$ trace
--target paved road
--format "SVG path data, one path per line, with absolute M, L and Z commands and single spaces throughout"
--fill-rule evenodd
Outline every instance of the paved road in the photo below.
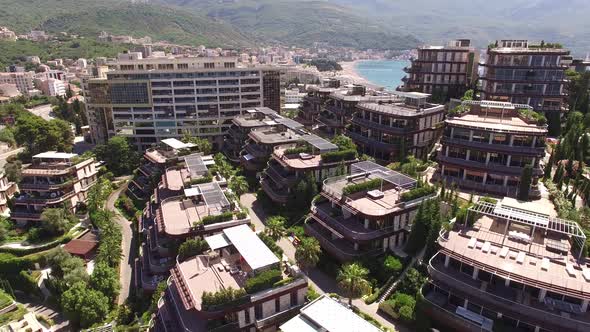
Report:
M 15 295 L 16 295 L 17 301 L 22 304 L 30 311 L 38 315 L 42 315 L 47 317 L 53 320 L 55 324 L 52 328 L 53 331 L 61 331 L 59 332 L 74 331 L 69 327 L 69 322 L 59 310 L 48 305 L 49 304 L 39 302 L 39 300 L 28 295 L 22 292 L 17 291 Z
M 19 148 L 0 154 L 0 168 L 3 168 L 6 163 L 6 159 L 23 151 L 23 148 Z
M 33 108 L 27 110 L 35 115 L 39 116 L 44 119 L 48 121 L 54 119 L 56 119 L 55 118 L 52 113 L 52 105 L 50 104 L 46 104 L 44 105 L 40 105 Z
M 133 278 L 133 268 L 136 257 L 135 256 L 135 250 L 131 250 L 131 248 L 136 246 L 137 239 L 133 236 L 132 224 L 123 216 L 119 212 L 115 207 L 115 203 L 120 194 L 127 189 L 127 183 L 124 183 L 120 188 L 113 192 L 107 201 L 107 209 L 115 213 L 115 219 L 122 229 L 122 255 L 120 269 L 121 290 L 118 299 L 118 304 L 123 304 L 129 296 L 130 287 L 132 286 Z
M 311 268 L 306 273 L 310 285 L 314 287 L 318 293 L 337 293 L 344 296 L 338 288 L 335 280 L 324 272 L 316 268 Z M 257 201 L 255 194 L 247 193 L 239 197 L 242 205 L 249 209 L 251 220 L 257 231 L 265 229 L 266 216 L 262 207 Z M 353 300 L 354 305 L 364 312 L 368 314 L 385 326 L 395 331 L 405 332 L 409 332 L 410 330 L 396 322 L 384 316 L 377 312 L 378 308 L 378 304 L 374 303 L 370 305 L 366 305 L 362 299 Z M 295 247 L 288 239 L 284 238 L 277 243 L 283 249 L 284 253 L 290 260 L 295 261 Z

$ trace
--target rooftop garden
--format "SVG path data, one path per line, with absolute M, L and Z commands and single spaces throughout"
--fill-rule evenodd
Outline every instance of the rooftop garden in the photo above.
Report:
M 349 149 L 345 150 L 341 150 L 323 153 L 321 156 L 322 161 L 326 163 L 330 163 L 349 160 L 353 160 L 357 158 L 357 153 L 356 149 Z
M 372 179 L 361 183 L 355 184 L 350 184 L 343 188 L 343 195 L 350 195 L 359 192 L 364 191 L 368 191 L 380 188 L 381 186 L 382 180 L 379 178 L 375 178 L 377 179 Z
M 235 215 L 238 221 L 245 218 L 248 216 L 247 212 L 243 211 L 236 212 L 228 211 L 222 213 L 218 215 L 211 215 L 203 217 L 201 220 L 193 222 L 193 227 L 201 227 L 199 226 L 214 224 L 233 220 Z
M 201 298 L 201 304 L 202 310 L 209 311 L 214 311 L 222 309 L 226 307 L 233 306 L 237 306 L 248 302 L 250 299 L 248 295 L 244 289 L 234 289 L 230 286 L 229 288 L 220 290 L 216 292 L 211 292 L 203 291 Z
M 296 146 L 285 150 L 284 155 L 296 155 L 302 153 L 311 153 L 312 149 L 310 145 L 306 143 L 298 143 Z
M 526 121 L 531 122 L 535 122 L 539 125 L 543 125 L 547 124 L 547 118 L 542 114 L 538 113 L 533 110 L 527 109 L 519 109 L 518 112 L 519 117 Z
M 401 201 L 404 202 L 412 201 L 435 193 L 436 192 L 436 188 L 432 186 L 426 184 L 422 186 L 412 189 L 406 192 L 402 193 L 401 197 Z

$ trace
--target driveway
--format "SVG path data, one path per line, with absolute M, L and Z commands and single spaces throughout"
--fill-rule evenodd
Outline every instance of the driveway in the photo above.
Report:
M 53 112 L 51 104 L 47 104 L 43 105 L 40 105 L 26 110 L 33 114 L 38 116 L 48 121 L 56 118 L 55 117 L 52 113 Z
M 335 280 L 324 272 L 317 268 L 312 268 L 305 272 L 308 278 L 309 283 L 319 294 L 330 293 L 337 293 L 344 296 L 338 288 Z M 251 221 L 255 226 L 256 231 L 260 231 L 265 229 L 266 216 L 262 207 L 256 199 L 255 193 L 246 193 L 240 197 L 241 204 L 245 207 L 249 209 L 250 213 Z M 395 331 L 405 332 L 409 332 L 409 329 L 390 319 L 377 312 L 378 308 L 378 304 L 374 303 L 370 305 L 366 305 L 362 299 L 353 300 L 353 304 L 362 311 L 368 314 L 385 326 Z M 277 244 L 283 249 L 284 253 L 290 260 L 295 261 L 295 248 L 288 238 L 282 238 Z
M 106 204 L 106 208 L 115 213 L 115 221 L 121 226 L 122 232 L 122 255 L 120 267 L 120 276 L 121 288 L 118 300 L 119 305 L 123 304 L 129 296 L 129 291 L 132 286 L 135 261 L 135 250 L 131 250 L 131 248 L 136 246 L 137 239 L 134 236 L 131 223 L 123 216 L 119 212 L 115 207 L 115 203 L 121 193 L 127 189 L 127 183 L 123 183 L 121 187 L 112 193 L 109 197 Z

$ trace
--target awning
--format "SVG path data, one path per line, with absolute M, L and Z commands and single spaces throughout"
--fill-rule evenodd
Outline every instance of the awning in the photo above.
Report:
M 231 245 L 231 243 L 225 235 L 226 234 L 220 233 L 222 234 L 217 234 L 212 236 L 206 237 L 205 240 L 208 244 L 211 250 L 215 250 L 227 247 Z
M 192 187 L 194 188 L 190 188 L 184 189 L 184 195 L 187 197 L 192 197 L 197 196 L 201 194 L 201 190 L 197 187 Z

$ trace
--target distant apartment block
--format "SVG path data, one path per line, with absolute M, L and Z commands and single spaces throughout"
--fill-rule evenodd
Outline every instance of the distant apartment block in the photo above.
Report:
M 356 105 L 351 124 L 346 130 L 346 135 L 350 137 L 358 147 L 360 151 L 377 159 L 386 161 L 398 159 L 402 155 L 413 155 L 420 159 L 427 156 L 442 132 L 444 106 L 427 102 L 430 95 L 416 92 L 396 92 L 397 98 L 384 102 L 362 102 Z
M 527 105 L 517 105 L 509 103 L 489 101 L 463 101 L 464 112 L 457 114 L 450 114 L 446 120 L 444 134 L 441 140 L 442 148 L 438 156 L 439 170 L 442 179 L 448 184 L 454 183 L 462 188 L 504 196 L 516 196 L 523 169 L 526 165 L 532 165 L 533 169 L 531 192 L 531 197 L 541 197 L 537 186 L 539 178 L 543 173 L 540 167 L 540 162 L 545 154 L 545 141 L 547 134 L 547 126 L 543 123 L 539 123 L 534 119 L 526 116 L 526 111 L 533 112 L 531 107 Z
M 155 319 L 151 322 L 150 331 L 276 331 L 279 326 L 297 314 L 305 302 L 305 295 L 307 291 L 307 280 L 295 265 L 283 270 L 281 261 L 260 239 L 247 225 L 225 228 L 222 233 L 204 238 L 212 249 L 208 253 L 176 262 L 167 281 L 168 286 L 163 296 L 158 303 L 158 309 Z M 221 300 L 211 301 L 217 292 L 227 292 L 230 288 L 234 290 L 234 296 Z M 260 278 L 266 276 L 267 280 L 263 285 Z M 274 283 L 268 283 L 270 274 Z
M 404 68 L 408 75 L 403 78 L 403 91 L 413 91 L 431 94 L 441 100 L 461 97 L 469 87 L 476 85 L 478 72 L 479 52 L 476 48 L 470 46 L 470 40 L 455 40 L 450 42 L 445 46 L 426 46 L 418 48 L 418 55 L 416 59 L 412 60 L 411 66 Z
M 20 223 L 31 221 L 39 221 L 42 211 L 47 208 L 55 208 L 66 206 L 74 213 L 80 204 L 86 203 L 88 192 L 97 180 L 97 172 L 93 158 L 84 159 L 75 154 L 49 151 L 33 156 L 31 165 L 22 170 L 22 178 L 19 184 L 20 193 L 14 200 L 14 206 L 11 212 L 11 218 Z
M 0 72 L 0 84 L 14 84 L 22 94 L 28 94 L 29 91 L 35 89 L 34 82 L 35 74 L 31 71 L 27 72 Z
M 424 201 L 436 197 L 435 192 L 421 197 L 413 197 L 410 201 L 404 193 L 411 191 L 418 185 L 415 179 L 368 161 L 355 163 L 350 166 L 350 173 L 324 180 L 321 194 L 323 198 L 315 201 L 312 206 L 311 218 L 305 225 L 305 233 L 316 238 L 327 253 L 341 261 L 351 261 L 366 257 L 375 256 L 404 247 L 408 238 L 411 224 L 419 207 Z
M 14 194 L 18 191 L 18 187 L 15 182 L 10 182 L 7 178 L 5 173 L 3 171 L 0 175 L 0 215 L 9 216 L 10 210 L 8 206 L 9 200 L 13 198 Z
M 506 198 L 496 203 L 479 202 L 469 209 L 470 218 L 474 220 L 473 225 L 456 224 L 448 231 L 443 231 L 438 239 L 440 250 L 428 263 L 430 278 L 422 290 L 425 312 L 449 331 L 496 331 L 500 330 L 545 332 L 552 331 L 590 331 L 590 315 L 587 310 L 590 299 L 590 271 L 585 260 L 580 254 L 585 245 L 586 236 L 578 223 L 550 216 L 536 203 L 521 203 L 515 200 Z
M 247 110 L 265 106 L 280 107 L 280 74 L 273 69 L 264 67 L 239 67 L 235 57 L 196 58 L 186 57 L 162 57 L 144 58 L 138 52 L 120 55 L 117 61 L 108 63 L 110 69 L 105 78 L 90 79 L 84 83 L 87 112 L 92 132 L 93 141 L 102 142 L 115 135 L 130 137 L 139 148 L 144 150 L 166 138 L 179 138 L 185 133 L 211 140 L 215 148 L 220 148 L 223 142 L 223 138 L 235 117 L 243 114 Z
M 233 119 L 224 142 L 223 152 L 232 162 L 239 162 L 243 155 L 248 154 L 245 151 L 245 147 L 248 143 L 250 132 L 258 128 L 267 127 L 271 127 L 278 124 L 275 120 L 283 118 L 275 111 L 266 107 L 259 107 L 254 109 L 248 110 L 242 115 L 238 116 Z
M 62 96 L 62 97 L 66 95 L 66 86 L 63 81 L 56 79 L 50 78 L 48 79 L 36 79 L 35 82 L 38 89 L 41 90 L 44 95 L 49 96 Z
M 560 115 L 566 110 L 567 93 L 565 72 L 568 66 L 564 61 L 569 58 L 570 52 L 558 44 L 550 44 L 546 43 L 534 44 L 524 40 L 503 40 L 488 48 L 486 61 L 482 78 L 481 99 L 515 103 L 516 104 L 527 104 L 533 107 L 535 111 L 546 113 L 550 127 L 554 134 L 558 131 Z

